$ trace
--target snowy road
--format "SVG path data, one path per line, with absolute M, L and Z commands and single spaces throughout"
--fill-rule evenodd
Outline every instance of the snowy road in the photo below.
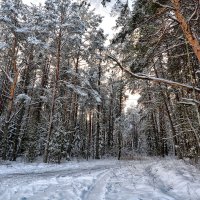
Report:
M 59 165 L 47 164 L 13 164 L 0 166 L 0 200 L 200 200 L 200 171 L 195 168 L 195 167 L 188 165 L 181 161 L 171 160 L 155 160 L 133 161 L 129 161 L 99 160 L 101 161 L 77 162 L 70 162 Z

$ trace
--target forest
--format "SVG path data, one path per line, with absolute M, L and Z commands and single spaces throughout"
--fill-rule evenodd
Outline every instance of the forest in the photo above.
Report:
M 97 159 L 112 157 L 119 159 L 131 159 L 135 156 L 155 156 L 159 157 L 174 156 L 180 159 L 188 158 L 197 163 L 200 155 L 200 25 L 200 0 L 137 0 L 132 3 L 116 1 L 111 14 L 117 17 L 114 36 L 108 43 L 108 36 L 101 27 L 103 16 L 98 15 L 91 7 L 89 1 L 53 0 L 46 0 L 44 4 L 37 5 L 33 4 L 28 5 L 19 0 L 0 0 L 0 161 L 14 161 L 23 157 L 26 162 L 34 162 L 38 157 L 42 158 L 44 163 L 61 163 L 65 160 L 70 160 L 74 158 Z M 140 94 L 137 106 L 132 106 L 125 110 L 128 90 L 132 95 Z M 106 7 L 110 4 L 105 0 L 101 2 Z

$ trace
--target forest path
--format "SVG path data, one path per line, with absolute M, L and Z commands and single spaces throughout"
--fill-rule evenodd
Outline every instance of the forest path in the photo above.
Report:
M 200 171 L 193 166 L 186 164 L 182 161 L 167 159 L 162 160 L 156 159 L 145 159 L 147 160 L 135 161 L 124 161 L 106 160 L 83 162 L 70 162 L 59 165 L 45 164 L 23 164 L 9 163 L 9 165 L 0 165 L 0 200 L 78 200 L 200 200 Z

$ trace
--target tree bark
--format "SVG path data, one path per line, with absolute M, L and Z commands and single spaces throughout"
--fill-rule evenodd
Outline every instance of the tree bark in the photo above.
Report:
M 100 159 L 100 135 L 101 130 L 99 129 L 101 128 L 100 125 L 100 119 L 101 105 L 99 105 L 101 104 L 97 105 L 97 122 L 96 137 L 96 150 L 95 159 Z M 100 95 L 101 78 L 101 60 L 98 67 L 98 91 Z
M 48 162 L 49 150 L 49 146 L 52 133 L 53 129 L 53 120 L 55 108 L 55 103 L 57 95 L 57 91 L 59 78 L 60 66 L 61 48 L 61 41 L 62 33 L 61 28 L 60 28 L 57 40 L 57 54 L 56 59 L 57 61 L 56 66 L 55 83 L 54 83 L 52 99 L 51 106 L 49 122 L 49 125 L 47 134 L 47 138 L 45 147 L 44 156 L 44 160 L 43 158 L 44 163 L 46 163 Z
M 117 115 L 118 119 L 119 118 L 121 118 L 121 115 L 123 107 L 122 102 L 123 104 L 123 71 L 122 69 L 121 82 L 120 88 L 119 103 L 119 113 Z M 118 131 L 118 137 L 117 135 L 118 139 L 118 160 L 122 159 L 121 158 L 122 143 L 123 141 L 121 140 L 123 140 L 121 131 L 120 129 L 116 131 Z M 121 119 L 120 119 L 120 123 L 121 123 Z
M 183 15 L 182 16 L 181 9 L 180 0 L 171 0 L 174 10 L 175 15 L 178 21 L 183 32 L 185 37 L 193 49 L 194 52 L 200 63 L 200 44 L 197 38 L 195 38 L 194 34 L 193 34 L 190 26 L 189 23 Z
M 8 137 L 9 127 L 12 115 L 14 102 L 15 91 L 16 89 L 19 75 L 19 71 L 17 65 L 17 51 L 18 53 L 17 46 L 17 37 L 15 33 L 14 34 L 14 38 L 12 52 L 12 65 L 14 76 L 13 82 L 11 84 L 10 89 L 10 93 L 8 105 L 7 114 L 5 119 L 5 123 L 3 127 L 3 142 L 2 155 L 2 159 L 5 160 L 7 159 L 7 155 L 8 141 Z

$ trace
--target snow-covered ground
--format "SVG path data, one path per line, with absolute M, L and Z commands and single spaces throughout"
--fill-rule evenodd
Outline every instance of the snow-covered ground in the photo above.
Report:
M 186 164 L 182 161 L 167 159 L 163 160 L 155 159 L 144 159 L 146 160 L 127 161 L 105 160 L 94 161 L 68 162 L 60 165 L 52 164 L 34 164 L 12 163 L 0 165 L 0 200 L 200 200 L 200 171 L 193 166 Z

